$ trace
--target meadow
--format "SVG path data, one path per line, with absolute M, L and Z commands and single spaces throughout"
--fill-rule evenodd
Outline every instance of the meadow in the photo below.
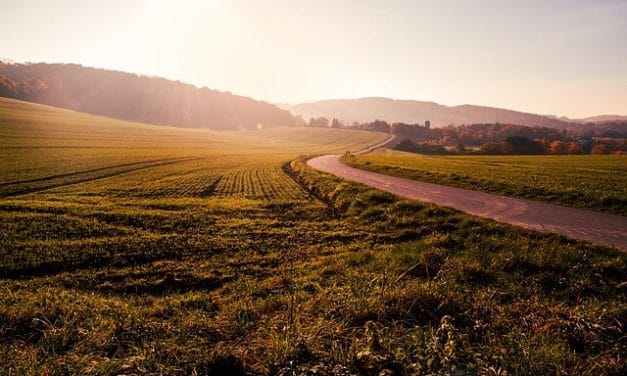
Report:
M 354 151 L 385 140 L 386 134 L 326 129 L 273 128 L 256 131 L 224 133 L 133 124 L 0 98 L 0 375 L 206 374 L 341 374 L 491 374 L 624 374 L 627 369 L 624 324 L 627 316 L 625 254 L 620 251 L 557 236 L 530 232 L 426 204 L 411 202 L 311 170 L 304 164 L 308 155 Z
M 627 215 L 627 156 L 621 155 L 532 156 L 430 156 L 385 149 L 381 149 L 372 153 L 356 156 L 344 157 L 344 162 L 356 167 L 386 174 L 467 189 L 478 190 L 496 194 L 550 202 L 578 208 L 584 208 L 616 214 Z

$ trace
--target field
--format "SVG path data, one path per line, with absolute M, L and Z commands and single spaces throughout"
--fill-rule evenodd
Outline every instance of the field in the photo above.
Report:
M 551 202 L 573 207 L 591 209 L 616 214 L 627 215 L 627 156 L 619 155 L 545 156 L 429 156 L 383 149 L 376 152 L 354 157 L 344 157 L 344 161 L 356 167 L 391 175 L 434 183 L 522 198 Z
M 410 202 L 313 171 L 304 162 L 307 155 L 353 151 L 386 139 L 383 134 L 327 129 L 264 129 L 254 132 L 221 133 L 132 124 L 0 98 L 0 375 L 122 374 L 312 374 L 625 374 L 626 364 L 624 325 L 627 315 L 625 253 L 560 237 L 529 232 L 421 203 Z

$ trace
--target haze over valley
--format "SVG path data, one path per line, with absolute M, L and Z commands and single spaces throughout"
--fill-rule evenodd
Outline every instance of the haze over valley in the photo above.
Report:
M 400 122 L 412 124 L 430 121 L 432 126 L 439 127 L 451 124 L 455 125 L 481 123 L 500 123 L 557 128 L 563 128 L 568 126 L 569 121 L 546 116 L 490 107 L 470 105 L 452 106 L 447 106 L 431 102 L 372 97 L 374 98 L 324 100 L 310 103 L 306 103 L 285 107 L 295 114 L 301 115 L 305 119 L 323 116 L 331 118 L 335 117 L 347 123 L 371 121 L 375 119 L 385 120 L 389 122 Z

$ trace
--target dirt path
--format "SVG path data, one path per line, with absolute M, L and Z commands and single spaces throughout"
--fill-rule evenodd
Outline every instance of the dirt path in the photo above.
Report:
M 338 155 L 326 155 L 308 160 L 308 165 L 320 171 L 332 174 L 345 179 L 380 189 L 405 198 L 428 202 L 462 211 L 474 215 L 537 231 L 555 233 L 576 239 L 587 240 L 627 251 L 627 217 L 565 207 L 557 205 L 521 199 L 510 198 L 481 192 L 450 187 L 390 176 L 349 167 L 340 162 Z

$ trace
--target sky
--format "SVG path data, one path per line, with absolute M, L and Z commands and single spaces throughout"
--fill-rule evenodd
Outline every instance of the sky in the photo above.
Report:
M 604 114 L 627 114 L 627 0 L 240 0 L 106 0 L 0 0 L 0 58 L 21 62 L 63 62 L 164 77 L 272 102 L 295 103 L 326 99 L 378 96 L 432 101 L 447 105 L 476 104 L 575 118 Z

